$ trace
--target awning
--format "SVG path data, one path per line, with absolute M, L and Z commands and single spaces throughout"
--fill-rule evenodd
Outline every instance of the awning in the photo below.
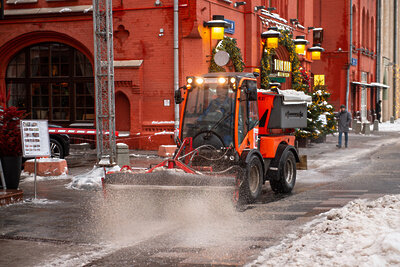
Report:
M 380 87 L 384 89 L 388 89 L 390 86 L 380 83 L 372 82 L 374 83 L 367 84 L 369 83 L 359 82 L 354 81 L 350 83 L 352 84 L 361 86 L 370 87 Z
M 356 85 L 365 86 L 369 86 L 367 87 L 371 86 L 371 84 L 360 82 L 353 82 L 355 81 L 351 82 L 352 84 Z
M 374 83 L 376 82 L 372 83 L 371 82 L 371 86 L 378 87 L 382 87 L 383 89 L 387 89 L 391 87 L 385 84 L 379 83 Z

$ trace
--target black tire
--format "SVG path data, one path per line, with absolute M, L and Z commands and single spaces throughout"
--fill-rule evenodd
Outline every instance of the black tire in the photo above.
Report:
M 65 157 L 64 150 L 64 149 L 60 142 L 54 139 L 50 139 L 50 145 L 51 157 L 54 158 L 58 158 L 63 159 Z
M 293 189 L 295 185 L 296 177 L 296 162 L 295 157 L 292 151 L 286 150 L 282 155 L 280 159 L 279 158 L 278 170 L 273 173 L 270 177 L 270 185 L 273 191 L 279 193 L 290 193 Z
M 261 194 L 262 190 L 263 178 L 263 169 L 260 161 L 258 157 L 253 156 L 241 175 L 242 181 L 241 185 L 239 189 L 239 203 L 242 204 L 254 203 Z

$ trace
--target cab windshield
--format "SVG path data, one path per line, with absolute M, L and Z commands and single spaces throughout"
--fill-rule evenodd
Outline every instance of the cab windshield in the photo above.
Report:
M 195 87 L 189 91 L 184 114 L 182 132 L 182 138 L 189 137 L 195 137 L 199 134 L 206 132 L 212 132 L 218 136 L 223 141 L 225 146 L 230 146 L 233 142 L 233 130 L 234 126 L 233 122 L 234 112 L 234 102 L 235 92 L 226 85 L 222 85 L 215 83 L 207 83 L 202 86 Z

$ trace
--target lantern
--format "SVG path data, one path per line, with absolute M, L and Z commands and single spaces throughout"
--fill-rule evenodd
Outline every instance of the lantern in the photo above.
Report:
M 305 55 L 305 48 L 309 41 L 305 40 L 305 36 L 296 36 L 296 40 L 295 38 L 293 41 L 295 45 L 295 52 L 300 55 Z
M 224 16 L 222 15 L 213 15 L 213 20 L 206 22 L 204 22 L 204 27 L 208 27 L 211 28 L 211 38 L 214 39 L 220 40 L 224 38 L 224 29 L 230 27 L 230 24 L 224 20 Z
M 320 44 L 315 44 L 315 45 L 307 50 L 311 52 L 311 59 L 314 60 L 320 60 L 321 54 L 321 52 L 324 52 L 324 50 L 321 46 Z
M 267 31 L 262 33 L 261 36 L 262 39 L 266 39 L 267 44 L 267 48 L 272 48 L 276 49 L 278 46 L 279 37 L 280 37 L 283 35 L 279 32 L 277 27 L 271 27 L 267 29 L 269 30 Z

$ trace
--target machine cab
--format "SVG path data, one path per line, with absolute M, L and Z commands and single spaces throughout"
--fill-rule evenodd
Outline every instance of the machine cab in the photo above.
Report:
M 176 97 L 178 103 L 180 98 L 183 102 L 181 114 L 179 137 L 182 140 L 188 137 L 193 138 L 193 147 L 196 148 L 202 146 L 212 146 L 218 149 L 232 147 L 240 153 L 244 149 L 257 147 L 258 121 L 257 92 L 257 84 L 256 79 L 252 73 L 211 73 L 200 77 L 188 77 L 183 99 L 179 96 L 180 91 Z

